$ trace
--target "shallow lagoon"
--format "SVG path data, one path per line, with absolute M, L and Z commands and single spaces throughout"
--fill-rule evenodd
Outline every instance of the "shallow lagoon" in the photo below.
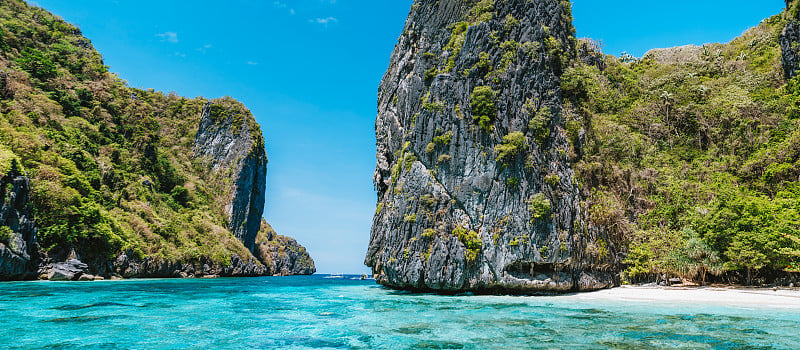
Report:
M 594 299 L 579 295 L 547 297 L 475 296 L 442 296 L 399 292 L 376 286 L 373 282 L 347 278 L 335 279 L 316 276 L 198 280 L 139 280 L 84 282 L 24 282 L 0 283 L 0 342 L 3 348 L 22 349 L 34 348 L 169 349 L 200 348 L 229 349 L 252 348 L 474 349 L 515 348 L 593 349 L 600 348 L 707 348 L 728 349 L 751 348 L 794 349 L 800 342 L 800 310 L 776 308 Z

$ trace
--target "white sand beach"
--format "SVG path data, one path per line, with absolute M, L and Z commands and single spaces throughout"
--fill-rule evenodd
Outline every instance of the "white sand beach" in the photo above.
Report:
M 800 289 L 794 289 L 780 288 L 776 290 L 771 288 L 706 287 L 674 287 L 622 286 L 616 288 L 577 294 L 570 296 L 578 299 L 589 300 L 594 299 L 644 301 L 677 302 L 683 302 L 717 304 L 736 306 L 756 306 L 786 308 L 800 308 Z

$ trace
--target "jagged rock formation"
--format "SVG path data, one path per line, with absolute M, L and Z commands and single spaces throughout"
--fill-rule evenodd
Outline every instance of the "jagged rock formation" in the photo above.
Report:
M 308 275 L 312 274 L 316 271 L 313 259 L 309 255 L 304 247 L 298 244 L 293 238 L 277 234 L 274 230 L 266 221 L 262 220 L 261 225 L 256 241 L 254 255 L 265 265 L 267 270 L 266 275 L 275 275 L 279 276 L 296 275 Z
M 31 219 L 29 199 L 30 186 L 28 178 L 17 173 L 16 162 L 13 162 L 11 171 L 0 180 L 0 231 L 0 280 L 13 279 L 27 279 L 32 277 L 33 268 L 37 262 L 39 252 L 36 237 L 37 230 L 34 223 Z
M 210 276 L 225 277 L 254 277 L 268 275 L 269 270 L 262 264 L 251 258 L 246 261 L 242 260 L 237 254 L 232 257 L 229 264 L 223 264 L 215 262 L 208 258 L 203 258 L 195 262 L 167 261 L 149 258 L 141 259 L 130 259 L 124 252 L 113 261 L 113 267 L 114 275 L 126 278 L 186 278 Z
M 264 208 L 267 157 L 265 152 L 263 138 L 257 125 L 253 126 L 253 117 L 246 111 L 237 110 L 235 104 L 229 106 L 208 104 L 203 109 L 199 127 L 195 139 L 194 152 L 199 156 L 208 159 L 214 171 L 226 170 L 231 175 L 233 182 L 230 189 L 230 202 L 224 207 L 229 221 L 228 228 L 252 253 L 255 239 L 259 229 Z M 219 106 L 213 110 L 212 106 Z
M 800 40 L 800 12 L 798 8 L 800 5 L 796 0 L 785 0 L 786 4 L 786 9 L 785 16 L 787 16 L 786 25 L 780 36 L 780 44 L 782 51 L 782 63 L 784 74 L 787 79 L 795 76 L 800 66 Z
M 582 291 L 608 287 L 617 283 L 615 260 L 602 230 L 586 222 L 569 155 L 567 139 L 563 131 L 562 104 L 559 81 L 562 67 L 571 57 L 575 47 L 569 2 L 552 0 L 465 1 L 461 0 L 416 0 L 379 89 L 379 112 L 376 120 L 377 166 L 374 177 L 379 199 L 365 263 L 372 268 L 377 282 L 389 287 L 450 293 L 463 291 L 524 293 Z

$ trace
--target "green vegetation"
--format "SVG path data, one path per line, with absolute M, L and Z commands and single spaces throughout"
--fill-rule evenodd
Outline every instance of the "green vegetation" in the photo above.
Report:
M 576 171 L 588 197 L 586 204 L 590 221 L 611 230 L 613 239 L 628 247 L 625 276 L 631 282 L 664 273 L 705 282 L 709 276 L 724 274 L 730 279 L 750 283 L 775 272 L 800 270 L 800 120 L 800 82 L 797 78 L 786 81 L 783 77 L 778 36 L 784 26 L 783 16 L 774 16 L 727 44 L 712 44 L 697 48 L 655 51 L 641 59 L 619 59 L 606 55 L 601 65 L 593 66 L 575 62 L 564 70 L 561 82 L 566 105 L 565 122 L 577 158 Z M 586 131 L 586 140 L 581 146 L 575 140 L 581 127 Z
M 476 261 L 477 257 L 480 252 L 482 245 L 481 239 L 476 231 L 472 230 L 468 230 L 462 226 L 458 226 L 452 231 L 453 235 L 459 239 L 466 249 L 465 256 L 467 261 L 471 263 Z
M 446 64 L 445 72 L 452 72 L 455 67 L 455 60 L 459 55 L 464 43 L 465 38 L 468 27 L 479 23 L 491 20 L 494 14 L 494 10 L 495 0 L 479 0 L 472 5 L 463 21 L 455 23 L 448 27 L 451 31 L 451 35 L 446 46 L 443 48 L 450 53 Z
M 541 220 L 549 217 L 551 213 L 551 204 L 550 200 L 546 198 L 544 194 L 540 192 L 532 196 L 527 202 L 529 210 L 531 214 L 531 221 Z
M 453 133 L 451 132 L 453 131 L 447 131 L 449 132 L 434 137 L 433 139 L 433 143 L 437 145 L 446 146 L 450 145 Z
M 423 232 L 421 236 L 425 238 L 429 238 L 434 237 L 437 233 L 438 232 L 434 229 L 430 228 L 426 228 Z
M 9 241 L 13 232 L 10 227 L 6 226 L 0 226 L 0 243 L 5 244 L 9 244 Z
M 129 87 L 107 69 L 100 56 L 78 29 L 42 9 L 31 7 L 19 0 L 0 2 L 0 40 L 3 50 L 0 67 L 7 75 L 0 90 L 0 171 L 7 172 L 16 160 L 31 178 L 31 200 L 38 226 L 40 243 L 46 250 L 62 250 L 74 247 L 87 259 L 106 258 L 122 251 L 130 251 L 134 258 L 149 257 L 159 259 L 194 261 L 207 256 L 216 262 L 229 263 L 231 255 L 248 256 L 247 250 L 226 228 L 225 195 L 232 184 L 227 174 L 211 172 L 202 159 L 194 159 L 192 147 L 203 107 L 211 101 L 211 117 L 216 119 L 231 118 L 236 126 L 247 125 L 258 148 L 264 146 L 260 130 L 250 112 L 239 103 L 229 98 L 210 101 L 202 98 L 190 99 Z
M 555 174 L 550 174 L 545 177 L 545 182 L 551 186 L 555 186 L 559 183 L 560 179 L 559 175 Z
M 533 101 L 529 99 L 523 106 L 523 107 L 527 114 L 532 115 L 528 123 L 528 128 L 530 133 L 533 137 L 537 144 L 542 145 L 550 133 L 549 126 L 550 121 L 552 117 L 551 109 L 547 106 L 542 106 L 537 111 Z
M 527 139 L 522 132 L 516 131 L 503 137 L 503 143 L 495 146 L 494 150 L 497 155 L 495 160 L 509 163 L 515 159 L 519 155 L 523 153 L 527 148 Z
M 496 93 L 490 86 L 479 86 L 474 88 L 470 96 L 470 106 L 473 118 L 473 122 L 479 125 L 481 129 L 487 132 L 491 132 L 497 113 L 496 105 L 495 103 Z

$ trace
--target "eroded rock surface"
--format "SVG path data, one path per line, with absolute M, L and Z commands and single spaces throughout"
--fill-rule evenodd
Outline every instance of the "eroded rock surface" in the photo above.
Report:
M 788 17 L 786 25 L 780 36 L 779 40 L 782 51 L 782 62 L 784 74 L 787 79 L 795 76 L 800 68 L 800 42 L 800 12 L 798 12 L 798 2 L 795 0 L 785 0 L 787 9 L 784 15 Z
M 604 243 L 604 232 L 584 222 L 580 191 L 574 178 L 563 122 L 559 75 L 564 65 L 574 54 L 574 31 L 568 2 L 552 0 L 467 1 L 461 0 L 419 0 L 414 3 L 379 90 L 379 112 L 376 120 L 377 164 L 374 179 L 379 198 L 365 263 L 371 267 L 378 283 L 395 288 L 453 293 L 465 291 L 484 293 L 505 292 L 527 294 L 546 292 L 586 291 L 614 286 L 618 279 L 611 254 L 590 253 L 586 246 Z
M 195 140 L 195 153 L 207 160 L 214 171 L 226 171 L 225 181 L 232 180 L 228 196 L 230 200 L 225 207 L 225 211 L 229 218 L 229 230 L 252 252 L 263 212 L 266 186 L 266 171 L 267 159 L 262 135 L 250 112 L 239 108 L 236 103 L 228 103 L 223 99 L 214 104 L 209 104 L 203 109 L 201 121 Z
M 34 277 L 32 271 L 38 259 L 39 248 L 36 239 L 37 230 L 31 216 L 29 197 L 30 193 L 29 179 L 16 171 L 16 162 L 10 172 L 0 180 L 0 279 L 7 280 L 29 279 Z

